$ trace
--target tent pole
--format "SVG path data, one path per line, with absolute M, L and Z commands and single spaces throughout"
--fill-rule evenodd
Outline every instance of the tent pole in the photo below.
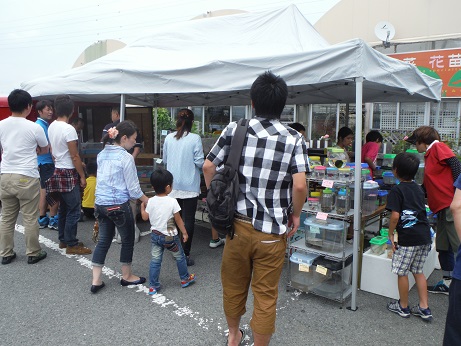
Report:
M 361 192 L 362 194 L 361 185 L 361 159 L 362 127 L 362 104 L 363 82 L 363 77 L 358 77 L 356 80 L 356 112 L 355 147 L 355 172 L 354 181 L 355 179 L 354 188 L 354 212 L 353 225 L 354 229 L 353 248 L 353 263 L 352 261 L 353 268 L 351 301 L 351 305 L 350 309 L 354 311 L 357 310 L 356 299 L 358 284 L 358 272 L 359 252 L 360 250 L 359 245 L 361 237 Z
M 158 146 L 157 140 L 158 138 L 158 127 L 157 129 L 158 122 L 157 124 L 158 118 L 158 107 L 155 107 L 154 110 L 154 154 L 158 154 L 158 150 L 157 152 Z
M 125 119 L 125 99 L 126 95 L 125 94 L 121 94 L 120 103 L 120 121 L 124 121 Z

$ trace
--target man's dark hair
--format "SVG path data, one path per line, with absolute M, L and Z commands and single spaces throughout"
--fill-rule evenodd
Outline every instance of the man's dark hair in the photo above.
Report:
M 366 136 L 366 142 L 376 142 L 378 139 L 378 142 L 383 142 L 383 137 L 378 131 L 374 130 L 372 131 L 370 131 Z
M 111 112 L 113 112 L 113 111 L 118 113 L 119 115 L 120 113 L 120 106 L 114 106 L 112 107 L 111 108 Z
M 20 113 L 27 109 L 28 106 L 32 105 L 32 99 L 31 95 L 27 92 L 23 90 L 19 89 L 15 89 L 9 94 L 8 99 L 8 105 L 11 111 L 12 112 L 16 113 Z
M 41 100 L 36 103 L 35 107 L 37 111 L 42 111 L 47 107 L 53 108 L 53 103 L 49 100 Z
M 404 152 L 398 154 L 393 161 L 393 167 L 396 171 L 397 177 L 403 180 L 413 180 L 418 170 L 420 162 L 419 158 L 414 154 Z
M 166 189 L 168 185 L 172 186 L 173 182 L 173 175 L 167 170 L 162 168 L 158 168 L 153 171 L 153 172 L 150 177 L 150 181 L 156 193 L 159 194 L 165 193 Z
M 296 123 L 298 122 L 290 124 L 288 126 L 295 130 L 299 132 L 303 131 L 307 131 L 306 130 L 305 126 L 300 123 Z
M 97 173 L 97 162 L 95 161 L 90 161 L 86 166 L 86 170 L 88 175 L 96 175 Z
M 72 115 L 74 108 L 74 103 L 68 95 L 60 95 L 55 98 L 54 104 L 56 116 L 60 117 L 64 116 L 69 117 Z
M 288 92 L 287 85 L 281 77 L 275 75 L 269 71 L 267 71 L 256 79 L 251 86 L 250 95 L 255 111 L 256 116 L 258 116 L 269 119 L 279 119 L 286 103 Z
M 339 129 L 337 137 L 337 141 L 344 140 L 347 136 L 352 135 L 353 135 L 353 131 L 348 127 L 343 127 Z

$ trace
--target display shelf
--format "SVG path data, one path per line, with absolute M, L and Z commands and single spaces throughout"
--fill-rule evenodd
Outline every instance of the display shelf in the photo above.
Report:
M 347 214 L 344 215 L 335 213 L 336 209 L 335 208 L 332 212 L 328 213 L 327 213 L 329 218 L 330 217 L 333 219 L 341 220 L 349 222 L 351 222 L 353 218 L 354 214 L 354 209 L 350 209 Z M 302 211 L 307 213 L 311 215 L 315 215 L 320 211 L 310 209 L 307 207 L 307 203 L 305 203 L 302 209 Z
M 346 243 L 343 250 L 337 252 L 333 252 L 323 251 L 319 249 L 312 248 L 305 245 L 305 237 L 295 241 L 289 244 L 289 248 L 311 253 L 321 255 L 328 259 L 336 261 L 341 261 L 345 260 L 353 254 L 353 248 L 352 244 Z

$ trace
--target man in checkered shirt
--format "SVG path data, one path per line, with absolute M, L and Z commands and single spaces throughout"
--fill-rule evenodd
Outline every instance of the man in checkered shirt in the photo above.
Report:
M 229 329 L 228 345 L 238 345 L 245 336 L 244 330 L 239 328 L 241 316 L 245 313 L 248 288 L 251 282 L 254 298 L 254 309 L 250 325 L 252 329 L 255 345 L 268 345 L 275 328 L 276 304 L 278 293 L 278 285 L 284 262 L 287 238 L 296 232 L 300 224 L 300 214 L 307 195 L 306 176 L 308 165 L 305 143 L 298 132 L 285 125 L 281 124 L 279 120 L 287 99 L 287 86 L 284 80 L 269 71 L 257 77 L 251 88 L 251 98 L 256 116 L 250 120 L 242 152 L 239 170 L 240 190 L 237 204 L 234 225 L 235 234 L 233 239 L 227 238 L 223 254 L 221 272 L 223 291 L 223 305 Z M 224 130 L 207 157 L 203 166 L 204 177 L 208 187 L 217 167 L 226 162 L 237 123 L 232 122 Z M 290 204 L 294 208 L 290 215 Z

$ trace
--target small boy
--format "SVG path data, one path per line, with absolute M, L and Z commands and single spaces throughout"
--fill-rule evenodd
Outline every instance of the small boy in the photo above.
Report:
M 430 228 L 427 218 L 425 206 L 424 193 L 421 187 L 413 181 L 415 175 L 418 169 L 420 161 L 416 155 L 407 153 L 399 153 L 393 161 L 393 173 L 400 180 L 400 184 L 393 187 L 388 196 L 386 209 L 391 211 L 389 226 L 389 238 L 393 245 L 392 272 L 398 275 L 398 287 L 400 295 L 400 300 L 388 303 L 387 309 L 405 318 L 409 318 L 411 314 L 421 317 L 425 321 L 431 321 L 433 317 L 428 306 L 427 284 L 423 271 L 423 267 L 431 247 L 431 239 Z M 414 276 L 419 297 L 419 304 L 410 309 L 408 298 L 408 275 L 410 271 Z M 393 234 L 396 229 L 398 236 L 398 244 L 394 243 Z
M 187 264 L 186 257 L 183 250 L 176 226 L 179 228 L 182 234 L 183 242 L 187 241 L 188 235 L 181 217 L 179 213 L 181 209 L 176 199 L 167 196 L 172 190 L 173 177 L 170 172 L 162 168 L 158 168 L 151 174 L 150 181 L 155 191 L 156 196 L 150 198 L 147 205 L 141 203 L 141 216 L 144 221 L 150 220 L 152 234 L 151 235 L 152 248 L 151 252 L 152 256 L 150 266 L 149 278 L 150 282 L 149 295 L 155 295 L 160 288 L 159 277 L 164 249 L 170 250 L 176 260 L 182 288 L 185 288 L 195 281 L 195 274 L 189 274 Z
M 383 141 L 383 136 L 377 131 L 370 131 L 366 136 L 366 143 L 363 145 L 362 150 L 361 162 L 369 165 L 373 177 L 376 169 L 377 156 L 380 148 Z
M 87 184 L 85 188 L 83 193 L 82 204 L 82 210 L 84 214 L 87 218 L 94 218 L 94 208 L 95 196 L 96 184 L 97 164 L 95 161 L 91 161 L 87 164 L 86 169 L 88 176 L 86 180 Z

